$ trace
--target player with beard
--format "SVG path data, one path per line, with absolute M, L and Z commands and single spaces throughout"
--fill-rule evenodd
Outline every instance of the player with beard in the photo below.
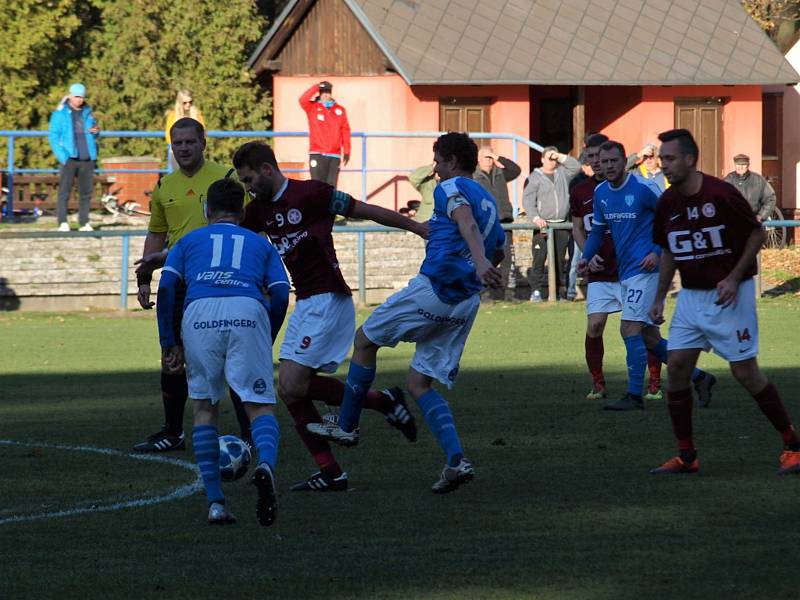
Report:
M 361 202 L 323 182 L 289 180 L 280 172 L 273 150 L 264 143 L 253 141 L 238 148 L 233 160 L 239 179 L 254 198 L 247 208 L 242 226 L 269 236 L 281 255 L 294 285 L 297 302 L 287 324 L 285 338 L 280 350 L 278 390 L 294 421 L 296 430 L 319 467 L 319 471 L 293 486 L 291 491 L 345 491 L 349 480 L 335 459 L 328 443 L 310 434 L 305 425 L 323 421 L 312 401 L 321 401 L 332 406 L 341 405 L 345 385 L 338 380 L 318 373 L 334 373 L 349 353 L 355 333 L 355 311 L 350 290 L 341 273 L 333 244 L 332 229 L 336 215 L 372 220 L 383 225 L 407 230 L 425 238 L 428 225 L 413 221 L 398 213 Z M 416 440 L 416 425 L 399 387 L 379 392 L 370 392 L 365 407 L 377 410 L 410 441 Z
M 663 248 L 657 292 L 649 315 L 655 323 L 663 323 L 664 301 L 676 268 L 680 272 L 682 287 L 670 326 L 668 369 L 668 404 L 674 432 L 678 442 L 679 454 L 650 473 L 697 473 L 699 465 L 692 432 L 690 376 L 701 351 L 712 349 L 727 361 L 736 380 L 752 395 L 761 410 L 780 434 L 784 445 L 777 474 L 800 473 L 800 442 L 779 393 L 758 366 L 758 330 L 754 277 L 757 272 L 756 256 L 765 239 L 765 232 L 744 197 L 730 184 L 697 170 L 698 148 L 690 132 L 682 128 L 660 133 L 660 156 L 665 174 L 671 185 L 664 193 L 658 206 L 653 225 L 653 239 Z

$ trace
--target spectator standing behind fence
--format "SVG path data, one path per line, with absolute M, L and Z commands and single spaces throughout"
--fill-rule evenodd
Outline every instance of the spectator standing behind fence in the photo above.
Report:
M 647 143 L 639 152 L 627 157 L 627 165 L 629 170 L 641 181 L 645 183 L 653 183 L 662 194 L 669 185 L 660 167 L 656 144 Z
M 170 164 L 173 171 L 179 167 L 172 153 L 170 131 L 175 122 L 183 118 L 190 118 L 198 122 L 205 127 L 205 122 L 201 112 L 194 103 L 193 99 L 193 95 L 189 90 L 183 89 L 177 92 L 176 99 L 173 108 L 168 111 L 165 116 L 165 137 L 168 148 L 168 155 Z
M 523 195 L 523 203 L 527 216 L 540 230 L 534 234 L 532 243 L 533 261 L 530 280 L 532 302 L 540 302 L 545 296 L 542 292 L 547 285 L 544 267 L 547 256 L 546 236 L 548 223 L 566 222 L 569 212 L 569 194 L 568 187 L 570 180 L 580 172 L 582 166 L 575 158 L 559 153 L 556 147 L 550 146 L 542 150 L 542 166 L 535 169 L 527 179 Z M 564 298 L 566 294 L 565 259 L 570 233 L 568 229 L 555 229 L 550 232 L 554 237 L 555 249 L 555 265 L 548 266 L 555 271 L 560 298 Z M 554 289 L 549 293 L 557 293 Z
M 478 153 L 478 166 L 472 178 L 495 197 L 500 223 L 512 223 L 514 219 L 513 208 L 509 198 L 508 184 L 520 175 L 521 169 L 516 163 L 495 153 L 490 145 L 482 145 Z M 502 288 L 500 292 L 502 299 L 509 301 L 513 299 L 516 286 L 515 267 L 513 241 L 513 232 L 509 230 L 506 234 L 506 241 L 504 251 L 505 257 L 499 266 L 502 278 Z M 492 289 L 485 292 L 491 295 Z
M 429 220 L 433 211 L 434 198 L 433 197 L 438 180 L 434 172 L 434 164 L 427 164 L 413 170 L 409 175 L 409 182 L 420 195 L 420 205 L 416 208 L 416 213 L 413 217 L 415 221 L 422 222 Z
M 90 106 L 85 102 L 86 87 L 80 83 L 73 83 L 69 89 L 69 93 L 52 113 L 49 124 L 49 143 L 60 165 L 57 205 L 57 217 L 59 224 L 59 231 L 66 232 L 70 230 L 67 220 L 68 203 L 73 181 L 77 173 L 79 198 L 79 223 L 80 231 L 93 231 L 92 227 L 89 223 L 89 211 L 92 198 L 95 163 L 97 156 L 96 139 L 100 131 Z
M 350 127 L 345 109 L 332 96 L 332 84 L 326 80 L 318 84 L 314 84 L 301 95 L 299 103 L 307 115 L 309 128 L 309 162 L 311 179 L 322 181 L 336 188 L 340 162 L 347 166 L 350 156 Z
M 759 174 L 749 170 L 750 158 L 744 154 L 739 154 L 734 157 L 735 170 L 726 175 L 724 180 L 732 185 L 745 197 L 759 222 L 765 221 L 769 219 L 776 205 L 776 195 L 774 190 L 767 180 Z

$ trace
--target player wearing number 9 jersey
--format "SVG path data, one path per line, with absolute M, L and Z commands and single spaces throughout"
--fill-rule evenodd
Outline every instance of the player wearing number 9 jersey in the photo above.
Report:
M 429 232 L 425 258 L 418 275 L 373 312 L 357 333 L 338 424 L 330 423 L 309 425 L 309 430 L 326 439 L 345 445 L 356 445 L 359 436 L 358 423 L 365 396 L 375 378 L 377 352 L 382 347 L 394 347 L 401 341 L 416 343 L 416 347 L 407 379 L 408 390 L 417 402 L 430 428 L 446 455 L 446 465 L 432 489 L 437 493 L 450 492 L 473 478 L 473 466 L 464 456 L 451 411 L 446 401 L 432 386 L 434 379 L 451 389 L 455 383 L 464 346 L 480 304 L 479 294 L 484 284 L 501 285 L 501 275 L 496 266 L 502 261 L 506 235 L 498 220 L 495 200 L 484 188 L 470 178 L 477 167 L 477 146 L 465 133 L 448 133 L 438 138 L 434 145 L 434 169 L 441 179 L 434 192 L 434 211 L 429 223 Z
M 663 248 L 659 285 L 650 313 L 655 322 L 662 322 L 665 298 L 676 267 L 681 274 L 682 287 L 670 327 L 668 370 L 668 400 L 673 429 L 678 442 L 679 454 L 651 472 L 656 473 L 692 473 L 700 469 L 693 441 L 689 376 L 702 350 L 712 349 L 729 363 L 733 375 L 750 394 L 781 436 L 784 446 L 778 474 L 800 473 L 800 442 L 778 391 L 768 380 L 757 364 L 758 342 L 755 289 L 753 277 L 756 273 L 756 256 L 765 238 L 764 232 L 745 199 L 732 185 L 697 171 L 698 147 L 689 131 L 677 128 L 660 134 L 660 156 L 665 174 L 671 185 L 664 193 L 657 208 L 653 228 L 653 239 Z
M 335 459 L 328 443 L 309 434 L 306 424 L 323 420 L 312 401 L 322 401 L 329 405 L 340 405 L 345 388 L 341 381 L 317 373 L 334 373 L 350 351 L 355 331 L 355 311 L 350 290 L 341 273 L 332 238 L 332 229 L 336 215 L 373 220 L 381 224 L 407 230 L 424 237 L 428 227 L 392 211 L 360 202 L 324 182 L 288 180 L 281 173 L 272 149 L 262 142 L 249 142 L 238 149 L 234 157 L 234 164 L 240 180 L 254 198 L 247 208 L 243 226 L 268 236 L 280 253 L 293 281 L 297 302 L 288 323 L 280 352 L 279 393 L 292 416 L 299 435 L 319 467 L 319 471 L 292 487 L 292 491 L 344 491 L 347 487 L 347 477 Z M 379 411 L 410 440 L 415 440 L 416 430 L 413 418 L 406 408 L 401 389 L 371 393 L 367 403 L 369 407 Z

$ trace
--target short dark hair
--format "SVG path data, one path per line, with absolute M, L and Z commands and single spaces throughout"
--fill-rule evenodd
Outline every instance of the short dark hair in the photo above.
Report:
M 216 181 L 211 184 L 208 189 L 206 198 L 207 210 L 209 218 L 214 215 L 226 214 L 239 215 L 243 212 L 245 188 L 233 178 L 227 177 Z
M 622 143 L 612 140 L 608 140 L 600 145 L 600 150 L 604 151 L 608 151 L 616 149 L 620 153 L 623 158 L 627 157 L 624 146 Z
M 271 147 L 263 142 L 259 141 L 252 141 L 244 144 L 238 148 L 233 157 L 233 163 L 235 168 L 247 167 L 253 170 L 257 170 L 265 163 L 270 165 L 278 169 L 277 159 Z
M 174 129 L 181 129 L 190 128 L 194 129 L 200 139 L 205 139 L 205 130 L 203 124 L 196 120 L 188 117 L 183 118 L 179 119 L 170 127 L 170 135 Z
M 587 136 L 585 140 L 585 147 L 598 147 L 605 143 L 609 141 L 609 137 L 601 133 L 594 133 Z
M 456 132 L 448 132 L 437 139 L 433 145 L 433 151 L 438 153 L 445 161 L 454 156 L 461 171 L 472 173 L 476 170 L 478 162 L 478 149 L 476 144 L 466 133 Z
M 678 140 L 678 145 L 683 155 L 693 155 L 696 163 L 699 159 L 699 149 L 690 131 L 686 129 L 673 129 L 663 132 L 658 135 L 658 139 L 663 143 L 675 140 Z

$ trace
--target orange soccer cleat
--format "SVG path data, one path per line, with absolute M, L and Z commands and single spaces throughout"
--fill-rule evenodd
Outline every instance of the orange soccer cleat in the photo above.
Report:
M 782 475 L 794 473 L 800 473 L 800 451 L 794 451 L 786 449 L 782 453 L 780 457 L 780 468 L 777 473 L 778 475 Z
M 650 470 L 650 474 L 655 474 L 672 473 L 676 474 L 685 473 L 695 473 L 699 471 L 699 461 L 696 457 L 690 464 L 685 463 L 680 456 L 675 456 L 667 461 L 659 467 Z

